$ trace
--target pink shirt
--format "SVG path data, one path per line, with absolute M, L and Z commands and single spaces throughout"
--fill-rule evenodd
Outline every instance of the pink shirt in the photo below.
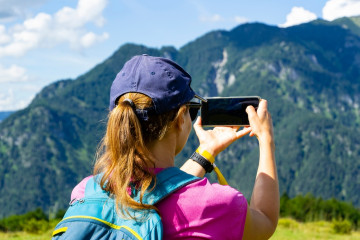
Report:
M 232 239 L 242 239 L 247 211 L 247 202 L 244 196 L 237 190 L 229 186 L 224 186 L 217 184 L 211 184 L 206 177 L 184 187 L 176 191 L 156 205 L 160 212 L 162 219 L 164 231 L 164 239 Z M 87 181 L 91 176 L 81 181 L 74 189 L 70 199 L 78 199 L 84 197 L 84 192 Z M 156 169 L 157 173 L 162 169 Z

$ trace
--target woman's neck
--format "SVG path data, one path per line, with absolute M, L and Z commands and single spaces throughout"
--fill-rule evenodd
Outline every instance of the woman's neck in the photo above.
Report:
M 170 132 L 169 132 L 160 140 L 158 140 L 154 142 L 149 146 L 148 145 L 149 150 L 152 154 L 155 159 L 155 167 L 158 168 L 165 168 L 172 167 L 174 166 L 174 162 L 176 149 L 176 136 L 175 136 Z

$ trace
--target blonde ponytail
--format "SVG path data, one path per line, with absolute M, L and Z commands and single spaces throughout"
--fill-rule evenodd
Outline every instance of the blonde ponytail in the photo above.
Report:
M 94 169 L 94 175 L 101 173 L 103 174 L 100 183 L 104 190 L 109 192 L 115 197 L 117 210 L 122 214 L 131 217 L 127 209 L 130 208 L 139 210 L 150 209 L 157 210 L 155 206 L 143 204 L 142 197 L 146 190 L 151 191 L 151 183 L 157 181 L 152 170 L 155 166 L 155 162 L 146 145 L 163 137 L 171 123 L 178 115 L 179 109 L 175 109 L 165 114 L 150 116 L 148 121 L 140 122 L 131 103 L 123 99 L 130 99 L 137 109 L 144 109 L 152 106 L 152 100 L 145 95 L 138 93 L 127 93 L 120 98 L 116 107 L 109 113 L 106 133 L 97 152 L 97 158 Z M 135 186 L 140 193 L 140 203 L 133 200 L 129 194 L 130 185 Z

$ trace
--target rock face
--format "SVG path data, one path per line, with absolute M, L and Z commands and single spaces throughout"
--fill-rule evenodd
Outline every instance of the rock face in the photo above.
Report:
M 284 29 L 257 23 L 241 25 L 230 31 L 217 31 L 206 34 L 178 50 L 172 47 L 156 49 L 130 44 L 124 45 L 105 61 L 75 80 L 61 80 L 44 88 L 26 109 L 16 112 L 0 123 L 0 210 L 0 217 L 32 210 L 39 206 L 48 211 L 55 211 L 66 206 L 69 201 L 71 189 L 83 178 L 91 174 L 96 148 L 104 133 L 106 122 L 109 88 L 116 74 L 131 56 L 146 53 L 150 55 L 170 57 L 184 67 L 193 77 L 192 88 L 204 96 L 225 96 L 258 95 L 268 100 L 275 127 L 277 152 L 276 152 L 281 192 L 286 191 L 290 196 L 309 193 L 326 198 L 334 197 L 360 205 L 360 197 L 358 193 L 360 186 L 360 111 L 360 42 L 358 18 L 345 18 L 332 22 L 318 21 Z M 217 157 L 217 164 L 222 170 L 231 185 L 250 197 L 254 180 L 258 158 L 257 141 L 245 136 Z M 189 142 L 176 159 L 178 165 L 196 149 L 197 141 L 192 132 Z

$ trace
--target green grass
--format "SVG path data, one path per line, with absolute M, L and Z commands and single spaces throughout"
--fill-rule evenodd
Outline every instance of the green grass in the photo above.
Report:
M 0 232 L 0 239 L 3 240 L 47 240 L 51 239 L 51 234 L 52 236 L 53 229 L 51 229 L 41 234 L 32 234 L 24 232 L 3 233 Z
M 360 239 L 360 231 L 353 232 L 349 235 L 335 234 L 332 229 L 332 223 L 323 221 L 316 222 L 302 223 L 297 222 L 291 219 L 284 218 L 279 221 L 278 227 L 271 240 L 326 240 L 353 240 Z M 0 233 L 0 240 L 49 240 L 53 231 L 53 228 L 42 234 L 37 235 L 23 232 L 7 233 Z
M 360 231 L 355 231 L 357 232 L 352 231 L 351 234 L 346 235 L 340 234 L 335 234 L 332 228 L 332 223 L 330 222 L 321 221 L 317 222 L 299 223 L 291 219 L 284 218 L 279 220 L 278 227 L 271 240 L 304 240 L 302 239 L 311 240 L 353 240 L 360 239 Z
M 19 232 L 7 232 L 9 233 L 0 232 L 0 240 L 47 240 L 51 239 L 52 233 L 53 232 L 56 225 L 59 221 L 60 220 L 52 220 L 50 223 L 50 229 L 40 234 L 36 234 L 28 233 L 23 231 Z

